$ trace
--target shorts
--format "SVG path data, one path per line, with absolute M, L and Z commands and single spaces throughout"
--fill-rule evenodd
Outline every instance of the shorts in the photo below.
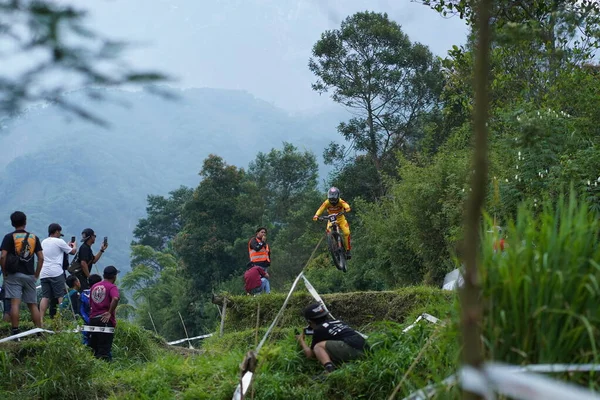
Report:
M 354 360 L 363 356 L 364 352 L 355 348 L 340 340 L 327 340 L 325 344 L 325 348 L 331 359 L 336 366 L 344 362 Z
M 11 299 L 16 298 L 27 304 L 37 304 L 37 296 L 35 282 L 36 284 L 36 279 L 34 275 L 28 275 L 18 272 L 17 273 L 8 275 L 5 279 L 4 283 L 6 292 L 4 297 L 7 299 Z
M 50 299 L 56 299 L 64 297 L 66 293 L 65 285 L 66 280 L 64 274 L 55 277 L 43 278 L 41 280 L 41 287 L 42 297 Z

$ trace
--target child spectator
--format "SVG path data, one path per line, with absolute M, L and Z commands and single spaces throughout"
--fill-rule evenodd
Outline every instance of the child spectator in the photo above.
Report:
M 81 287 L 79 279 L 75 275 L 71 275 L 66 278 L 66 284 L 69 288 L 69 292 L 60 305 L 60 310 L 71 310 L 75 319 L 79 313 L 80 307 L 80 302 L 79 291 Z

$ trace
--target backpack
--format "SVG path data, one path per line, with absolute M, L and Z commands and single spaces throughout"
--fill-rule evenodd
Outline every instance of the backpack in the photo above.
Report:
M 63 258 L 62 267 L 63 271 L 67 271 L 70 265 L 68 255 L 67 253 L 63 253 Z
M 30 234 L 31 233 L 27 232 L 25 237 L 20 243 L 21 247 L 17 252 L 17 243 L 15 239 L 15 234 L 13 234 L 13 241 L 15 250 L 15 254 L 9 253 L 7 254 L 5 267 L 8 273 L 13 274 L 19 272 L 23 272 L 23 269 L 25 269 L 25 265 L 32 259 L 34 254 L 29 241 Z
M 69 266 L 68 267 L 68 272 L 73 275 L 79 273 L 82 269 L 81 264 L 79 258 L 79 248 L 73 260 Z

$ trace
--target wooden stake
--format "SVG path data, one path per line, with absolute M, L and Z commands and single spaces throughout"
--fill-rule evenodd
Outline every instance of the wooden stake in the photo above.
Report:
M 226 312 L 227 302 L 227 298 L 224 298 L 223 301 L 223 306 L 221 314 L 220 334 L 221 338 L 223 336 L 224 332 L 224 327 Z

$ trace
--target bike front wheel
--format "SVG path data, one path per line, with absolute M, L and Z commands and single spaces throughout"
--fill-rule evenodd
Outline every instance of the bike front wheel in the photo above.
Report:
M 342 237 L 334 233 L 328 236 L 328 245 L 329 249 L 333 262 L 337 269 L 347 272 L 347 265 L 346 260 L 345 249 L 343 245 L 343 241 Z

